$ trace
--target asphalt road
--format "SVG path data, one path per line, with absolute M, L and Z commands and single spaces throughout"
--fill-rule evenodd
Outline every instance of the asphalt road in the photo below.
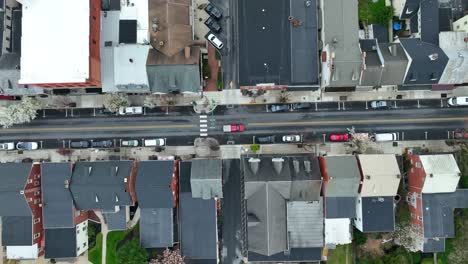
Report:
M 268 107 L 262 105 L 226 107 L 218 107 L 213 114 L 205 117 L 196 114 L 188 107 L 173 108 L 167 115 L 163 109 L 149 111 L 140 116 L 118 116 L 89 109 L 75 110 L 72 117 L 69 110 L 65 116 L 64 111 L 47 110 L 34 121 L 28 124 L 0 130 L 0 141 L 20 141 L 25 140 L 41 142 L 43 148 L 68 147 L 69 141 L 82 140 L 113 140 L 115 146 L 119 146 L 121 140 L 130 139 L 144 140 L 154 138 L 166 138 L 169 146 L 193 144 L 194 139 L 202 134 L 201 129 L 206 129 L 206 134 L 217 139 L 222 144 L 251 144 L 255 136 L 276 135 L 280 142 L 283 134 L 301 134 L 305 143 L 320 143 L 331 133 L 344 133 L 348 128 L 355 127 L 356 132 L 397 132 L 401 140 L 448 139 L 453 131 L 468 127 L 468 108 L 453 108 L 441 107 L 439 100 L 419 101 L 419 108 L 416 101 L 397 101 L 397 108 L 389 110 L 366 110 L 366 102 L 347 102 L 339 104 L 335 102 L 318 104 L 316 111 L 314 104 L 308 110 L 278 113 L 267 112 Z M 222 133 L 222 125 L 240 123 L 245 125 L 245 133 Z M 199 126 L 206 124 L 203 128 Z

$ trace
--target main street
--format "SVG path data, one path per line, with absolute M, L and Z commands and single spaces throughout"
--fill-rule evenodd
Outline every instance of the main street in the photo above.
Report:
M 212 115 L 197 115 L 188 107 L 176 107 L 167 112 L 163 109 L 152 110 L 141 116 L 119 116 L 92 109 L 74 110 L 73 114 L 69 111 L 46 110 L 35 120 L 28 124 L 0 130 L 0 141 L 16 141 L 24 140 L 41 142 L 43 148 L 51 148 L 68 147 L 69 141 L 84 140 L 96 140 L 111 139 L 118 147 L 121 140 L 132 139 L 143 140 L 153 138 L 167 138 L 167 145 L 191 145 L 202 133 L 215 138 L 222 144 L 251 144 L 255 136 L 276 135 L 278 144 L 282 135 L 291 134 L 301 134 L 305 143 L 319 143 L 331 133 L 346 133 L 348 128 L 355 127 L 356 132 L 397 132 L 400 140 L 449 139 L 452 135 L 452 131 L 468 127 L 468 108 L 446 108 L 438 100 L 424 102 L 399 101 L 396 109 L 386 110 L 367 110 L 364 102 L 355 102 L 340 106 L 336 103 L 322 103 L 310 109 L 300 111 L 277 113 L 267 112 L 267 107 L 263 105 L 239 106 L 230 107 L 219 106 Z M 241 133 L 222 133 L 222 125 L 241 123 L 247 128 Z

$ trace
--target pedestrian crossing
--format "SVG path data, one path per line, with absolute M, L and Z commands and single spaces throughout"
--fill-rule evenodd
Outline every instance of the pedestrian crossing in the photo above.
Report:
M 200 137 L 207 137 L 208 135 L 208 119 L 207 115 L 200 115 L 200 126 L 199 124 L 200 130 Z

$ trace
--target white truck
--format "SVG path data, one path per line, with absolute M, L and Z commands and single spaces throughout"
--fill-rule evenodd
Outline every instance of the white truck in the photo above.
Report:
M 119 110 L 119 115 L 130 115 L 143 114 L 143 107 L 139 106 L 134 106 L 136 107 L 120 107 Z

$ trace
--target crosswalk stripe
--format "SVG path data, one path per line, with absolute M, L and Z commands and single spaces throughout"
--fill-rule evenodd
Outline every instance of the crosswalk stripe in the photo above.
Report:
M 207 133 L 200 133 L 200 136 L 205 137 L 209 136 L 208 135 Z
M 208 124 L 200 124 L 200 127 L 205 127 L 206 129 L 207 125 Z
M 206 119 L 207 117 L 207 115 L 200 115 L 200 119 Z
M 200 123 L 207 123 L 207 120 L 200 120 Z
M 204 128 L 200 129 L 200 132 L 207 132 L 209 130 L 207 129 L 202 129 Z

